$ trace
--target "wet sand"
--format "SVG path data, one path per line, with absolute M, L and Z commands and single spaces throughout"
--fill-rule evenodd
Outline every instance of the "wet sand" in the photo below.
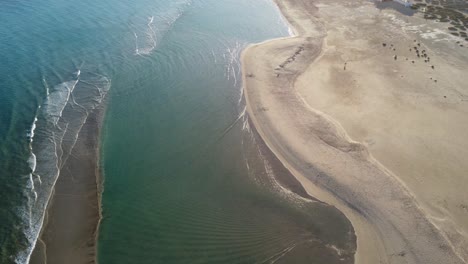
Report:
M 103 112 L 103 108 L 97 108 L 89 115 L 79 134 L 79 136 L 70 156 L 64 164 L 56 184 L 54 192 L 49 206 L 40 238 L 37 243 L 30 262 L 32 264 L 61 264 L 65 263 L 70 264 L 96 263 L 96 248 L 97 230 L 100 219 L 100 199 L 101 189 L 99 165 L 99 135 Z
M 466 174 L 467 141 L 462 134 L 468 123 L 466 118 L 467 106 L 463 83 L 468 83 L 462 71 L 467 68 L 466 52 L 447 36 L 434 33 L 444 26 L 433 25 L 416 16 L 406 17 L 392 10 L 380 11 L 367 1 L 354 1 L 345 4 L 337 1 L 278 0 L 277 4 L 296 33 L 296 37 L 274 40 L 249 47 L 243 54 L 244 87 L 249 115 L 266 144 L 301 183 L 309 194 L 340 209 L 352 221 L 357 237 L 356 263 L 464 263 L 468 256 L 467 235 L 468 213 L 466 209 L 468 180 Z M 422 51 L 429 55 L 431 61 L 427 63 Z M 420 57 L 416 56 L 414 45 L 418 47 Z M 441 41 L 429 39 L 436 34 Z
M 309 194 L 301 183 L 284 165 L 266 144 L 250 120 L 249 121 L 249 131 L 253 136 L 260 155 L 268 165 L 270 171 L 275 181 L 290 194 L 290 192 L 306 200 L 313 202 L 313 207 L 306 207 L 318 215 L 313 224 L 317 227 L 317 232 L 313 239 L 304 244 L 295 246 L 289 251 L 273 262 L 276 263 L 325 263 L 330 264 L 337 263 L 346 264 L 354 263 L 354 255 L 356 251 L 356 237 L 353 227 L 350 222 L 343 213 L 333 206 L 322 202 Z M 326 223 L 320 223 L 320 218 L 326 219 Z

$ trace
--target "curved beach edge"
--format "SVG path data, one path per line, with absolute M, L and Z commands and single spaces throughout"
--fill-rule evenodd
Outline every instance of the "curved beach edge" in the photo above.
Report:
M 322 48 L 326 39 L 326 32 L 316 16 L 317 10 L 312 1 L 296 0 L 278 0 L 276 3 L 295 33 L 295 36 L 271 40 L 249 46 L 242 54 L 242 68 L 244 91 L 249 117 L 265 143 L 283 164 L 297 179 L 310 195 L 336 207 L 346 215 L 355 229 L 357 240 L 355 263 L 465 263 L 444 233 L 434 225 L 405 185 L 390 171 L 373 158 L 365 145 L 352 140 L 341 125 L 332 118 L 308 105 L 295 89 L 295 82 L 302 73 L 322 55 Z

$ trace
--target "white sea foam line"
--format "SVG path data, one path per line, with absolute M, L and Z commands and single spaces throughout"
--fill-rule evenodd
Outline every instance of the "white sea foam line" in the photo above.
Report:
M 36 155 L 32 152 L 32 148 L 30 148 L 31 152 L 30 150 L 30 157 L 28 159 L 28 164 L 31 170 L 31 174 L 32 172 L 33 174 L 36 169 L 37 164 L 37 160 Z
M 35 189 L 35 186 L 33 178 L 33 174 L 31 172 L 29 175 L 30 188 L 34 195 L 34 200 L 37 201 L 38 195 Z
M 86 114 L 84 119 L 79 128 L 74 134 L 73 138 L 73 142 L 70 147 L 68 153 L 65 154 L 62 147 L 61 163 L 60 168 L 60 172 L 63 168 L 63 167 L 71 154 L 71 153 L 74 148 L 79 137 L 79 134 L 82 128 L 86 122 L 87 118 L 88 118 L 88 114 Z M 62 138 L 62 144 L 63 142 L 63 137 L 65 136 L 65 132 L 64 135 Z
M 283 250 L 279 252 L 279 256 L 278 256 L 269 263 L 273 264 L 277 262 L 277 261 L 283 257 L 293 249 L 297 246 L 298 243 L 293 243 L 291 246 L 287 247 Z
M 88 112 L 86 108 L 80 104 L 76 102 L 76 101 L 73 94 L 71 94 L 71 98 L 73 103 L 83 109 L 86 113 L 87 115 L 88 113 Z
M 49 96 L 50 92 L 49 86 L 48 85 L 44 77 L 43 77 L 42 81 L 44 86 L 46 89 L 46 96 Z
M 79 134 L 82 128 L 86 122 L 89 116 L 89 112 L 85 109 L 86 113 L 84 118 L 83 120 L 80 124 L 79 128 L 74 134 L 73 142 L 65 158 L 63 158 L 65 154 L 66 153 L 62 153 L 62 164 L 61 169 L 62 169 L 67 160 L 75 146 L 79 136 Z M 106 93 L 104 92 L 100 90 L 105 88 L 101 88 L 97 85 L 91 84 L 85 81 L 82 82 L 85 83 L 92 85 L 99 92 L 99 96 L 98 103 L 99 105 L 101 103 Z M 110 85 L 110 81 L 109 79 L 104 77 L 105 78 L 108 85 L 104 84 L 104 86 L 106 86 Z M 94 106 L 91 106 L 91 111 L 95 109 L 98 105 Z M 73 99 L 73 92 L 71 95 Z M 65 137 L 65 132 L 64 135 Z
M 326 247 L 333 249 L 337 254 L 338 256 L 342 256 L 343 252 L 343 250 L 334 245 L 327 244 Z
M 243 49 L 246 45 L 245 43 L 241 43 L 237 40 L 233 46 L 223 44 L 226 48 L 224 53 L 222 54 L 225 64 L 225 68 L 224 75 L 229 82 L 232 77 L 234 87 L 237 87 L 239 82 L 239 78 L 238 78 L 241 74 L 241 69 L 240 56 Z M 242 87 L 240 87 L 238 103 L 237 103 L 239 107 L 241 103 L 243 96 L 243 92 Z
M 40 185 L 42 185 L 42 180 L 40 175 L 36 173 L 34 175 L 36 176 L 38 180 Z
M 33 222 L 33 216 L 32 212 L 31 203 L 28 203 L 28 210 L 29 214 L 27 218 L 29 225 L 29 231 L 25 233 L 26 237 L 31 244 L 31 246 L 24 251 L 23 256 L 21 252 L 16 256 L 15 263 L 29 263 L 32 252 L 36 245 L 39 234 L 43 224 L 45 214 L 46 213 L 42 212 L 42 216 L 39 216 L 37 224 Z M 55 165 L 57 166 L 58 158 L 57 154 L 58 153 L 54 152 L 56 159 Z M 44 208 L 47 208 L 47 206 L 50 196 L 49 197 L 44 204 Z M 56 144 L 55 140 L 50 141 L 55 145 L 54 149 L 56 149 Z M 52 131 L 53 138 L 55 138 L 55 132 Z M 55 176 L 54 186 L 57 179 Z M 27 217 L 23 215 L 23 218 Z M 29 195 L 28 198 L 29 200 Z
M 234 86 L 238 85 L 237 84 L 237 81 L 236 72 L 233 65 L 231 65 L 231 72 L 233 76 L 234 82 Z
M 238 118 L 240 118 L 245 117 L 247 108 L 246 104 L 243 109 L 239 115 Z
M 226 51 L 227 51 L 227 56 L 228 54 L 227 61 L 225 67 L 227 72 L 226 75 L 229 81 L 232 73 L 233 78 L 236 83 L 235 76 L 236 78 L 235 74 L 234 69 L 232 65 L 233 65 L 234 58 L 233 52 L 232 52 L 230 47 L 228 47 Z
M 58 174 L 59 174 L 62 167 L 63 162 L 62 161 L 64 154 L 62 145 L 63 143 L 63 139 L 66 134 L 68 130 L 69 125 L 68 121 L 67 123 L 66 121 L 64 130 L 61 131 L 61 136 L 58 137 L 58 144 L 57 143 L 57 139 L 54 133 L 54 142 L 56 142 L 55 147 L 55 154 L 57 158 L 56 167 L 57 165 Z M 60 155 L 59 157 L 57 153 L 62 153 Z
M 147 31 L 147 35 L 149 38 L 151 42 L 150 44 L 150 48 L 149 48 L 148 52 L 150 52 L 155 49 L 157 44 L 156 33 L 153 27 L 154 16 L 151 16 L 147 25 L 149 30 Z
M 134 33 L 135 41 L 135 54 L 138 55 L 147 55 L 151 53 L 151 51 L 155 49 L 156 45 L 156 33 L 154 29 L 153 28 L 152 24 L 154 20 L 154 16 L 152 16 L 148 18 L 149 22 L 146 24 L 147 28 L 145 34 L 147 38 L 146 43 L 148 46 L 141 49 L 140 48 L 138 41 L 138 35 L 136 32 L 132 32 Z
M 240 93 L 238 101 L 238 105 L 239 107 L 243 99 L 244 94 L 244 90 L 242 86 L 241 85 L 240 92 Z
M 68 152 L 66 156 L 65 153 L 62 153 L 62 155 L 61 170 L 71 154 L 71 153 L 74 148 L 79 137 L 79 134 L 82 128 L 86 122 L 89 116 L 89 112 L 88 112 L 85 107 L 86 112 L 85 116 L 83 120 L 80 124 L 79 128 L 75 131 L 73 139 L 73 143 L 72 143 Z M 95 85 L 94 85 L 98 92 L 99 92 L 100 98 L 97 103 L 101 103 L 103 99 L 103 95 L 99 86 Z M 90 110 L 92 111 L 96 108 L 92 106 Z M 73 92 L 71 95 L 73 99 Z M 64 137 L 65 135 L 67 133 L 64 133 Z M 62 139 L 63 141 L 63 136 Z
M 41 217 L 39 217 L 39 222 L 36 228 L 36 231 L 35 229 L 32 235 L 30 232 L 30 237 L 32 236 L 33 240 L 32 245 L 28 250 L 29 251 L 27 254 L 26 261 L 23 263 L 29 263 L 32 252 L 35 247 L 40 233 L 39 231 L 42 227 L 44 220 L 45 212 L 43 212 Z M 56 158 L 55 166 L 56 164 L 56 172 L 52 186 L 53 189 L 58 179 L 59 170 L 58 165 L 58 159 L 57 152 L 53 152 Z M 47 208 L 48 204 L 50 201 L 51 194 L 50 192 L 49 196 L 44 205 L 44 209 Z M 55 146 L 54 148 L 57 149 L 57 145 L 55 141 L 55 140 L 51 142 L 53 142 Z M 32 212 L 30 212 L 30 220 L 32 220 Z M 55 139 L 55 132 L 52 131 L 52 134 Z M 33 229 L 32 222 L 30 228 Z
M 32 246 L 25 250 L 23 254 L 19 253 L 16 257 L 15 262 L 20 263 L 29 263 L 32 251 L 36 245 L 39 234 L 39 231 L 42 227 L 45 215 L 43 211 L 38 217 L 37 222 L 33 223 L 32 207 L 30 201 L 28 204 L 28 216 L 23 215 L 23 219 L 26 218 L 29 224 L 29 229 L 25 234 Z M 52 189 L 58 180 L 58 176 L 60 172 L 59 163 L 64 154 L 62 147 L 63 138 L 68 128 L 68 123 L 66 123 L 65 130 L 61 133 L 62 137 L 58 137 L 54 131 L 51 130 L 52 136 L 48 141 L 52 142 L 54 151 L 55 161 L 54 163 L 55 167 L 55 175 L 53 179 Z M 95 88 L 99 91 L 100 97 L 105 96 L 110 87 L 110 80 L 101 75 L 97 74 L 97 76 L 103 77 L 108 83 L 101 89 L 96 84 Z M 64 87 L 68 90 L 65 106 L 68 104 L 70 97 L 77 84 L 78 80 L 70 87 L 67 85 Z M 31 172 L 29 181 L 31 185 L 31 189 L 35 191 L 34 182 Z M 48 108 L 44 109 L 51 119 L 57 118 L 55 113 L 47 112 Z M 50 202 L 51 192 L 42 207 L 47 208 L 49 202 Z M 51 104 L 49 93 L 45 103 L 46 104 Z M 59 117 L 60 119 L 63 109 L 59 107 L 60 111 Z M 60 158 L 58 155 L 59 147 L 62 154 Z M 98 98 L 98 104 L 102 102 L 103 98 Z M 55 128 L 61 130 L 61 128 L 55 123 Z M 40 183 L 42 184 L 42 181 L 39 175 L 37 175 Z M 60 146 L 57 146 L 57 139 L 59 138 Z M 37 192 L 35 192 L 35 200 L 37 200 Z M 32 153 L 34 159 L 37 157 Z M 81 130 L 82 124 L 77 133 Z M 36 164 L 30 167 L 36 167 Z
M 134 33 L 135 41 L 135 54 L 138 55 L 139 55 L 138 39 L 138 35 L 134 32 L 132 33 Z
M 66 126 L 66 127 L 61 138 L 60 144 L 61 148 L 60 164 L 59 167 L 60 167 L 59 172 L 63 169 L 63 167 L 71 154 L 71 152 L 73 149 L 76 143 L 79 136 L 79 134 L 88 117 L 88 112 L 86 112 L 84 120 L 81 122 L 79 128 L 71 134 L 73 135 L 74 133 L 73 140 L 73 141 L 67 154 L 63 150 L 63 140 L 69 130 L 68 131 L 69 124 L 67 121 Z
M 48 94 L 47 98 L 45 102 L 46 108 L 46 114 L 50 115 L 51 116 L 53 120 L 55 125 L 57 125 L 59 119 L 62 115 L 63 110 L 68 102 L 71 93 L 78 82 L 78 80 L 74 80 L 76 81 L 71 81 L 62 83 L 58 85 L 56 89 L 52 93 Z M 57 99 L 58 103 L 60 103 L 60 97 L 62 92 L 66 92 L 64 90 L 60 90 L 63 86 L 67 89 L 65 97 L 66 97 L 66 100 L 64 101 L 59 105 L 55 102 L 51 102 L 52 99 Z M 52 110 L 50 106 L 54 106 L 58 108 L 56 112 Z M 71 88 L 69 87 L 70 83 L 72 83 Z
M 244 122 L 243 128 L 244 127 L 243 129 L 248 132 L 251 132 L 250 125 L 248 121 L 248 120 L 247 118 Z
M 255 137 L 253 137 L 253 132 L 252 134 L 249 129 L 249 131 L 256 146 L 259 156 L 263 162 L 265 171 L 267 174 L 271 184 L 273 188 L 277 190 L 281 195 L 282 193 L 283 197 L 294 203 L 299 204 L 304 202 L 307 203 L 315 203 L 315 201 L 303 197 L 286 188 L 281 184 L 277 181 L 275 174 L 271 165 L 260 149 L 260 147 L 256 141 Z M 248 121 L 247 124 L 248 126 Z
M 269 257 L 268 257 L 259 263 L 270 263 L 270 264 L 274 263 L 280 259 L 283 256 L 295 247 L 297 244 L 296 242 L 292 242 L 292 244 L 284 249 L 276 253 L 275 253 Z
M 37 114 L 36 115 L 30 129 L 29 133 L 28 134 L 30 141 L 29 146 L 30 152 L 30 156 L 27 161 L 31 171 L 29 174 L 29 186 L 26 186 L 30 189 L 34 196 L 34 200 L 36 203 L 38 196 L 38 195 L 36 191 L 34 182 L 33 178 L 33 174 L 36 169 L 37 161 L 36 156 L 33 152 L 32 147 L 32 143 L 34 138 L 36 126 L 36 122 L 38 121 Z M 29 211 L 31 215 L 32 206 L 28 195 L 28 201 Z M 39 105 L 38 110 L 41 109 Z M 31 225 L 31 221 L 29 221 L 30 223 Z
M 88 112 L 86 108 L 80 104 L 77 103 L 74 97 L 73 93 L 70 94 L 70 95 L 73 103 L 83 109 L 86 113 L 87 115 L 88 113 Z M 76 75 L 77 73 L 77 78 L 79 78 L 81 73 L 81 71 L 79 68 L 77 72 Z M 85 81 L 84 83 L 86 83 Z
M 134 30 L 135 42 L 135 55 L 147 55 L 151 53 L 157 46 L 158 40 L 156 37 L 159 33 L 160 39 L 161 39 L 165 32 L 169 31 L 180 17 L 184 14 L 186 10 L 192 3 L 192 1 L 185 1 L 181 2 L 175 2 L 175 6 L 171 12 L 163 14 L 158 17 L 164 22 L 159 25 L 166 25 L 166 27 L 161 26 L 158 28 L 154 27 L 155 15 L 148 17 L 147 29 L 145 34 L 147 38 L 147 47 L 142 48 L 138 44 L 138 35 Z
M 242 115 L 242 119 L 243 123 L 242 130 L 249 132 L 250 132 L 250 128 L 249 123 L 248 115 L 246 115 L 246 106 L 244 106 L 244 109 Z

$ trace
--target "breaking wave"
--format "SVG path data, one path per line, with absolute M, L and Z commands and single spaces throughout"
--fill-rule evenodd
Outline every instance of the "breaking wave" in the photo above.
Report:
M 232 80 L 235 87 L 239 86 L 238 78 L 239 79 L 241 75 L 241 67 L 240 58 L 242 50 L 246 47 L 247 44 L 236 41 L 233 46 L 227 47 L 226 51 L 223 55 L 224 58 L 226 62 L 225 67 L 225 76 L 228 80 Z M 240 105 L 240 103 L 241 99 L 239 99 L 238 105 Z M 239 97 L 242 98 L 242 95 Z
M 28 263 L 43 224 L 45 212 L 54 187 L 64 163 L 69 156 L 78 138 L 81 129 L 91 112 L 101 105 L 111 85 L 111 81 L 105 76 L 93 73 L 82 74 L 78 69 L 75 79 L 63 82 L 50 89 L 45 79 L 43 81 L 47 91 L 47 95 L 42 104 L 38 108 L 31 130 L 27 132 L 30 142 L 30 157 L 28 161 L 31 171 L 28 176 L 28 182 L 24 194 L 27 198 L 27 204 L 18 210 L 25 227 L 25 233 L 29 246 L 26 250 L 19 252 L 15 259 L 15 263 Z
M 173 1 L 170 8 L 166 9 L 161 15 L 156 11 L 151 11 L 146 19 L 138 18 L 133 22 L 133 33 L 135 40 L 135 55 L 149 55 L 156 49 L 166 33 L 170 31 L 179 18 L 185 13 L 188 7 L 192 4 L 191 0 L 184 0 L 180 1 Z

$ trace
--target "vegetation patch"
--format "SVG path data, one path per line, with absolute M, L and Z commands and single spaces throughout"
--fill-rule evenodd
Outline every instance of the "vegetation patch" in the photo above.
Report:
M 466 31 L 468 27 L 468 1 L 464 0 L 414 0 L 417 2 L 410 7 L 419 12 L 423 13 L 423 17 L 428 20 L 433 20 L 437 22 L 444 23 L 449 23 L 448 27 L 447 27 L 451 34 L 455 36 L 460 36 L 466 39 L 464 40 L 468 42 Z

